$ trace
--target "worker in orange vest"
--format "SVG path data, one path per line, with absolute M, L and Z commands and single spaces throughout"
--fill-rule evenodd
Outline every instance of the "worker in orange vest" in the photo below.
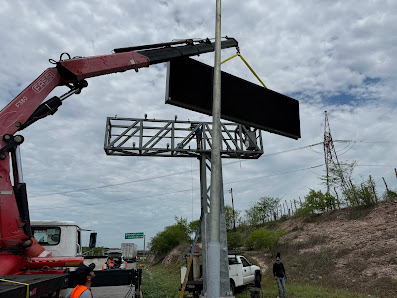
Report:
M 95 272 L 94 274 L 93 270 L 95 266 L 94 262 L 88 266 L 84 265 L 80 265 L 75 272 L 75 279 L 77 283 L 77 285 L 72 292 L 72 293 L 67 295 L 66 298 L 93 298 L 93 295 L 90 289 L 92 282 L 95 277 Z
M 112 257 L 110 257 L 107 262 L 108 269 L 114 269 L 115 267 L 115 262 Z

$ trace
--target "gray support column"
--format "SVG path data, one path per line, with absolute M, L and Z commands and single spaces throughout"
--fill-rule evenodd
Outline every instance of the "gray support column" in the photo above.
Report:
M 203 211 L 203 218 L 201 224 L 202 253 L 202 264 L 203 286 L 203 292 L 206 293 L 207 291 L 207 279 L 208 275 L 207 270 L 207 255 L 208 233 L 208 202 L 207 179 L 207 174 L 206 170 L 207 166 L 206 167 L 207 154 L 201 154 L 200 161 L 200 178 L 201 200 L 201 207 Z
M 216 298 L 220 297 L 220 222 L 220 215 L 222 179 L 221 180 L 222 167 L 220 151 L 221 151 L 221 142 L 222 140 L 220 118 L 221 114 L 221 73 L 220 69 L 221 55 L 221 0 L 216 0 L 216 17 L 215 40 L 214 78 L 213 95 L 213 106 L 212 110 L 213 124 L 213 141 L 211 155 L 211 191 L 210 195 L 211 199 L 210 204 L 210 227 L 209 232 L 210 240 L 208 244 L 208 281 L 207 285 L 208 289 L 208 298 Z
M 228 256 L 227 239 L 226 222 L 225 215 L 224 200 L 224 196 L 223 183 L 221 186 L 221 195 L 220 218 L 220 291 L 221 297 L 229 296 L 230 288 L 230 284 L 228 264 Z M 223 177 L 221 177 L 221 178 L 223 182 Z

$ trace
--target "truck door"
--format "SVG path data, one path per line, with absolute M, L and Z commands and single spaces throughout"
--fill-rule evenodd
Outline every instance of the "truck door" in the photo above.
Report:
M 254 272 L 251 272 L 251 264 L 243 257 L 240 258 L 243 265 L 243 278 L 244 284 L 246 284 L 254 281 Z

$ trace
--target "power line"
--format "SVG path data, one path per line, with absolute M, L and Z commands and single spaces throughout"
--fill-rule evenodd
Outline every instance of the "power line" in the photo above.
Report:
M 191 170 L 184 171 L 157 176 L 151 177 L 130 181 L 119 183 L 114 184 L 110 184 L 99 186 L 84 188 L 66 191 L 58 192 L 54 192 L 45 194 L 35 195 L 30 196 L 31 198 L 58 195 L 79 192 L 89 191 L 99 189 L 125 185 L 141 182 L 157 179 L 189 173 L 191 173 Z M 264 154 L 260 157 L 266 157 L 295 151 L 305 149 L 311 149 L 313 152 L 320 153 L 312 149 L 312 147 L 324 144 L 322 141 L 317 143 L 313 144 L 291 149 L 286 150 L 272 153 Z M 343 142 L 366 143 L 389 143 L 393 144 L 397 143 L 397 142 L 376 142 L 364 141 L 342 140 L 334 140 L 334 142 Z M 227 165 L 249 161 L 252 160 L 239 160 L 233 162 L 225 163 L 222 165 Z M 376 166 L 375 164 L 370 166 Z M 197 169 L 193 171 L 198 171 Z
M 333 142 L 347 143 L 346 142 L 360 143 L 377 144 L 397 144 L 397 142 L 385 141 L 373 141 L 357 140 L 335 140 Z
M 395 165 L 362 165 L 358 164 L 355 166 L 360 166 L 375 167 L 390 167 L 394 168 L 397 166 Z
M 298 169 L 283 172 L 269 175 L 265 175 L 246 179 L 234 181 L 226 182 L 223 184 L 229 184 L 245 182 L 254 180 L 259 179 L 267 178 L 276 176 L 288 174 L 301 171 L 308 170 L 314 174 L 319 175 L 310 170 L 312 169 L 324 166 L 324 164 Z M 111 202 L 119 202 L 126 201 L 143 199 L 161 196 L 164 196 L 173 194 L 186 192 L 190 192 L 194 190 L 198 190 L 201 188 L 192 188 L 188 189 L 180 190 L 170 192 L 140 197 L 114 200 L 113 198 Z M 82 204 L 62 206 L 58 207 L 49 207 L 31 208 L 31 210 L 39 210 L 54 209 L 67 208 L 85 206 L 107 204 L 111 201 L 101 201 L 103 202 L 82 203 Z M 389 165 L 356 165 L 359 166 L 370 166 L 391 167 L 396 167 Z
M 241 180 L 228 182 L 224 183 L 225 184 L 239 183 L 259 179 L 272 177 L 287 174 L 311 169 L 323 166 L 323 164 L 319 165 L 318 165 L 305 168 L 297 169 L 279 173 L 274 174 L 255 177 Z M 182 190 L 174 191 L 171 192 L 152 195 L 133 198 L 121 199 L 115 199 L 117 200 L 112 199 L 111 203 L 118 202 L 134 200 L 143 199 L 161 196 L 184 192 L 189 192 L 193 190 L 191 189 L 186 189 Z M 39 210 L 52 209 L 67 208 L 85 206 L 98 205 L 103 204 L 107 204 L 110 202 L 108 201 L 102 201 L 103 202 L 80 203 L 82 204 L 63 206 L 53 207 L 49 207 L 31 208 L 31 210 Z M 201 188 L 194 188 L 194 190 L 198 190 Z
M 293 170 L 288 171 L 275 174 L 268 175 L 251 178 L 241 180 L 237 181 L 229 182 L 223 184 L 227 184 L 236 183 L 249 181 L 264 178 L 268 178 L 270 177 L 282 175 L 296 172 L 305 170 L 309 170 L 315 168 L 317 168 L 325 165 L 324 164 L 318 165 L 305 168 Z
M 344 148 L 340 150 L 339 151 L 339 152 L 343 150 L 346 150 L 343 152 L 339 153 L 339 156 L 343 155 L 350 151 L 354 146 L 356 143 L 348 143 L 348 145 Z
M 77 192 L 81 192 L 85 191 L 98 189 L 116 186 L 125 185 L 140 182 L 157 179 L 177 175 L 189 173 L 192 171 L 188 170 L 187 171 L 177 172 L 172 174 L 168 174 L 152 177 L 145 178 L 137 180 L 120 183 L 112 184 L 88 188 L 84 188 L 80 189 L 67 191 L 44 194 L 40 195 L 32 196 L 30 197 L 39 197 L 50 196 L 54 195 L 72 193 Z
M 184 171 L 157 176 L 145 178 L 137 180 L 129 181 L 120 183 L 104 185 L 100 186 L 85 188 L 60 192 L 56 192 L 38 195 L 31 196 L 29 196 L 33 198 L 36 197 L 40 197 L 56 195 L 72 193 L 77 192 L 81 192 L 99 189 L 111 187 L 124 185 L 151 180 L 162 178 L 179 175 L 182 174 L 191 173 L 192 171 L 193 170 L 188 170 Z M 318 143 L 305 146 L 292 149 L 266 154 L 261 156 L 262 157 L 272 156 L 274 155 L 291 152 L 315 146 L 322 144 L 322 142 Z M 238 163 L 245 161 L 250 161 L 248 160 L 240 160 L 232 162 L 226 163 L 223 165 L 228 165 Z M 198 171 L 199 170 L 195 170 L 193 171 Z

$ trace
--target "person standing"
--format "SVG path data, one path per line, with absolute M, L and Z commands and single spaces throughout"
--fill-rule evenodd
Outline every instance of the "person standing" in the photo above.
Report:
M 93 295 L 90 289 L 92 282 L 95 277 L 95 272 L 94 274 L 93 270 L 95 267 L 95 263 L 93 263 L 88 266 L 87 266 L 83 264 L 78 267 L 75 272 L 75 279 L 77 283 L 77 285 L 72 292 L 65 297 L 67 298 L 93 298 Z
M 279 297 L 287 297 L 285 282 L 286 278 L 287 278 L 284 266 L 280 259 L 280 253 L 277 253 L 274 265 L 273 266 L 273 274 L 278 286 Z
M 110 257 L 107 262 L 107 265 L 108 269 L 115 269 L 116 267 L 115 262 L 112 257 Z
M 201 148 L 202 132 L 201 128 L 199 124 L 192 123 L 190 127 L 194 132 L 196 137 L 197 145 L 197 149 L 200 150 Z

